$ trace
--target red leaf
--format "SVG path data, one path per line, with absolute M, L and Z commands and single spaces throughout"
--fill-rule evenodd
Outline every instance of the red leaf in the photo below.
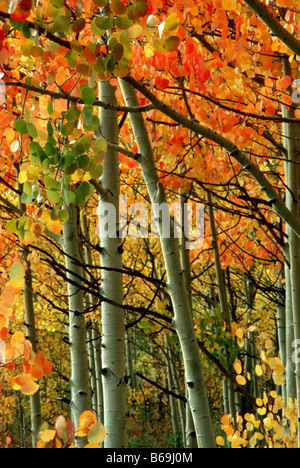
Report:
M 11 18 L 16 21 L 21 22 L 23 21 L 30 16 L 31 9 L 32 5 L 32 0 L 20 0 L 17 5 L 15 9 L 11 14 Z

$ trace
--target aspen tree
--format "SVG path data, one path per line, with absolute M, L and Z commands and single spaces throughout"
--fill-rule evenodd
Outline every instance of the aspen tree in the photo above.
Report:
M 83 277 L 77 232 L 78 220 L 76 215 L 77 207 L 73 204 L 69 204 L 64 207 L 69 216 L 68 220 L 63 223 L 63 240 L 65 263 L 67 280 L 69 317 L 69 335 L 71 370 L 70 382 L 71 396 L 71 413 L 73 422 L 77 428 L 79 424 L 79 417 L 83 412 L 91 409 L 91 400 L 89 380 L 88 359 L 86 341 L 86 326 L 84 314 L 84 300 L 82 288 L 80 288 Z M 80 446 L 84 441 L 78 439 L 76 443 Z
M 153 209 L 158 226 L 161 244 L 168 280 L 168 286 L 174 310 L 174 325 L 180 341 L 184 364 L 186 382 L 188 389 L 188 399 L 193 417 L 199 448 L 215 448 L 215 438 L 203 374 L 202 364 L 194 328 L 189 298 L 187 294 L 180 259 L 178 243 L 174 236 L 174 230 L 169 237 L 162 236 L 163 224 L 159 211 L 159 206 L 166 203 L 166 196 L 162 185 L 159 179 L 155 165 L 152 148 L 143 118 L 140 114 L 131 114 L 130 119 L 135 139 L 141 156 L 139 162 L 151 201 Z M 120 78 L 120 85 L 127 105 L 138 107 L 139 104 L 135 89 L 126 81 Z
M 126 373 L 125 368 L 125 321 L 124 312 L 122 308 L 103 301 L 101 309 L 102 335 L 102 375 L 103 389 L 104 423 L 106 436 L 104 444 L 105 448 L 122 448 L 127 446 L 126 418 L 126 384 L 124 378 Z M 122 268 L 122 244 L 119 235 L 119 213 L 120 173 L 118 151 L 108 148 L 106 152 L 103 167 L 103 171 L 100 182 L 106 194 L 99 198 L 99 230 L 101 250 L 100 261 L 102 267 L 101 282 L 101 294 L 116 304 L 122 305 L 123 299 L 123 276 L 121 272 Z M 100 109 L 100 125 L 99 134 L 106 140 L 114 144 L 118 144 L 118 113 L 114 110 Z M 117 101 L 115 96 L 116 88 L 106 81 L 100 81 L 99 86 L 99 99 L 104 102 L 117 105 Z M 108 232 L 110 223 L 113 227 L 114 232 Z M 113 219 L 108 219 L 110 209 L 112 213 Z

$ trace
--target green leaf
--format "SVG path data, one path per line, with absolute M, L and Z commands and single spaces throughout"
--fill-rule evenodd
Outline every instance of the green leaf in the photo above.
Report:
M 53 114 L 54 111 L 53 102 L 51 99 L 48 102 L 47 109 L 47 113 L 48 111 L 49 116 Z
M 125 16 L 119 16 L 115 18 L 115 22 L 116 26 L 120 29 L 125 30 L 129 29 L 133 24 L 133 21 L 127 17 Z
M 96 96 L 95 91 L 91 88 L 87 86 L 88 87 L 84 87 L 81 91 L 81 97 L 83 101 L 86 105 L 91 105 L 94 103 Z
M 164 40 L 164 46 L 166 51 L 169 52 L 176 51 L 178 48 L 180 44 L 180 38 L 177 36 L 171 36 Z
M 23 185 L 23 192 L 27 195 L 31 195 L 32 193 L 32 185 L 29 181 L 25 181 Z
M 84 153 L 85 153 L 85 147 L 83 143 L 79 141 L 78 141 L 73 145 L 73 149 L 76 155 L 80 155 Z
M 71 24 L 69 19 L 68 18 L 64 16 L 59 16 L 54 22 L 52 30 L 54 32 L 63 32 L 67 33 L 71 28 Z
M 48 189 L 47 192 L 47 197 L 50 203 L 55 204 L 59 203 L 60 197 L 61 199 L 60 190 L 54 189 Z
M 79 111 L 74 107 L 70 107 L 65 114 L 65 119 L 66 117 L 67 122 L 76 122 L 78 119 L 80 115 Z
M 107 143 L 105 139 L 104 138 L 100 138 L 95 141 L 93 150 L 95 155 L 100 155 L 98 154 L 105 153 L 107 150 Z
M 84 206 L 91 193 L 92 186 L 87 182 L 85 181 L 81 183 L 77 189 L 76 196 L 76 203 L 80 206 Z
M 103 30 L 108 30 L 112 28 L 112 23 L 110 18 L 102 16 L 95 18 L 95 23 L 98 29 Z
M 102 423 L 100 422 L 95 422 L 97 423 L 93 424 L 89 431 L 88 436 L 88 442 L 92 444 L 99 444 L 103 442 L 105 438 L 105 429 Z
M 68 64 L 71 68 L 75 68 L 77 66 L 78 60 L 78 54 L 72 51 L 68 51 L 66 55 L 66 60 Z
M 24 278 L 25 272 L 24 268 L 21 262 L 15 262 L 11 267 L 9 271 L 9 276 L 12 281 L 18 281 Z
M 88 135 L 84 135 L 73 145 L 73 149 L 76 155 L 80 155 L 84 153 L 89 150 L 90 146 L 91 148 L 92 141 L 91 137 Z
M 15 122 L 15 130 L 20 133 L 25 135 L 26 134 L 28 133 L 27 125 L 25 121 L 26 120 L 21 119 L 17 119 Z
M 37 138 L 38 136 L 38 132 L 34 124 L 30 123 L 27 123 L 27 130 L 29 134 L 32 138 Z
M 100 125 L 100 121 L 98 117 L 95 114 L 94 116 L 93 114 L 91 123 L 87 125 L 85 122 L 83 125 L 85 130 L 92 132 L 98 129 Z
M 61 209 L 58 216 L 59 221 L 63 223 L 65 222 L 69 219 L 69 215 L 67 210 Z
M 82 111 L 81 115 L 83 120 L 84 125 L 88 126 L 91 125 L 93 116 L 93 107 L 91 106 L 86 106 Z
M 54 130 L 50 121 L 48 121 L 47 126 L 47 130 L 49 137 L 52 137 L 54 132 Z M 53 103 L 52 106 L 53 108 Z M 52 102 L 51 100 L 50 102 Z
M 170 32 L 175 30 L 179 27 L 180 23 L 180 21 L 176 13 L 174 11 L 167 19 L 165 25 L 166 30 Z
M 6 230 L 7 232 L 16 234 L 18 231 L 17 224 L 17 220 L 13 218 L 13 219 L 10 220 L 6 226 Z
M 72 164 L 73 164 L 75 160 L 75 156 L 76 156 L 74 152 L 69 151 L 65 153 L 64 152 L 62 159 L 62 163 L 63 167 L 68 167 Z
M 23 34 L 26 39 L 31 39 L 31 31 L 27 23 L 24 21 L 22 24 L 22 30 Z
M 101 176 L 103 172 L 103 166 L 101 164 L 97 163 L 94 167 L 94 168 L 89 171 L 91 178 L 95 179 L 99 179 Z
M 87 154 L 84 154 L 82 155 L 78 158 L 77 159 L 78 164 L 80 169 L 84 169 L 88 166 L 89 162 L 89 158 Z
M 62 126 L 61 131 L 61 132 L 63 136 L 67 136 L 71 135 L 75 127 L 74 123 L 72 122 L 68 122 Z
M 44 184 L 46 189 L 59 189 L 60 187 L 60 183 L 54 178 L 50 175 L 46 175 L 44 178 Z

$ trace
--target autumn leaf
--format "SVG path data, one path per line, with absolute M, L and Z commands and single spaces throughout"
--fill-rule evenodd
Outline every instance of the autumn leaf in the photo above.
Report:
M 20 391 L 25 395 L 32 395 L 36 393 L 39 389 L 39 385 L 30 378 L 24 375 L 18 375 L 14 380 L 16 385 L 20 387 Z
M 10 0 L 11 18 L 15 21 L 21 22 L 28 18 L 28 16 L 30 16 L 32 5 L 32 0 L 17 0 L 19 1 L 14 0 Z
M 56 435 L 56 430 L 46 429 L 39 432 L 39 434 L 40 439 L 43 443 L 47 443 L 46 444 L 54 439 Z
M 99 422 L 95 422 L 97 423 L 93 424 L 89 431 L 88 435 L 88 439 L 89 443 L 94 444 L 99 444 L 103 442 L 105 438 L 105 430 L 103 424 Z
M 237 375 L 236 378 L 236 380 L 238 384 L 243 386 L 244 385 L 246 384 L 246 380 L 244 376 L 240 375 Z

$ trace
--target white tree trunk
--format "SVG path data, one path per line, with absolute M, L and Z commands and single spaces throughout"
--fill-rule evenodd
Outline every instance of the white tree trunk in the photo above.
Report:
M 141 157 L 139 161 L 150 197 L 153 209 L 158 226 L 163 255 L 168 279 L 168 287 L 174 309 L 174 325 L 180 341 L 183 356 L 186 382 L 188 390 L 188 399 L 194 421 L 199 448 L 215 448 L 215 438 L 203 375 L 201 359 L 193 322 L 189 298 L 186 291 L 184 277 L 181 265 L 178 244 L 171 229 L 170 235 L 165 237 L 163 233 L 163 220 L 158 209 L 161 204 L 166 204 L 166 196 L 162 185 L 159 179 L 155 165 L 152 148 L 143 118 L 140 114 L 135 113 L 130 115 L 131 124 Z M 138 98 L 133 87 L 124 80 L 120 80 L 121 87 L 127 106 L 139 106 Z
M 104 444 L 105 448 L 121 448 L 127 446 L 126 417 L 126 384 L 124 379 L 125 375 L 125 322 L 123 308 L 103 302 L 101 310 L 102 326 L 102 371 L 104 414 L 104 424 L 106 432 L 106 438 Z M 120 173 L 118 152 L 108 149 L 106 153 L 103 168 L 103 173 L 100 180 L 102 186 L 107 194 L 99 199 L 99 225 L 101 249 L 100 260 L 103 268 L 101 276 L 101 292 L 103 296 L 117 304 L 122 305 L 123 297 L 123 275 L 109 268 L 122 270 L 122 263 L 121 240 L 118 235 L 120 180 Z M 118 115 L 115 111 L 100 109 L 100 135 L 113 144 L 118 144 Z M 101 81 L 99 85 L 99 100 L 111 104 L 117 104 L 115 93 L 116 89 L 109 82 Z M 108 215 L 112 212 L 112 218 Z
M 30 252 L 28 246 L 21 244 L 22 258 L 26 265 L 26 271 L 24 279 L 23 294 L 26 332 L 26 336 L 29 340 L 32 346 L 33 352 L 38 353 L 37 344 L 36 328 L 32 284 L 32 274 L 30 262 L 28 258 Z M 32 447 L 35 449 L 38 441 L 38 434 L 42 420 L 41 410 L 40 391 L 38 390 L 37 392 L 30 396 L 30 405 L 31 427 L 31 433 Z M 21 196 L 18 197 L 18 207 L 21 212 L 26 212 L 26 205 L 22 201 Z M 23 189 L 22 184 L 18 184 L 18 187 L 21 193 Z
M 78 426 L 80 416 L 83 412 L 91 409 L 91 399 L 89 381 L 88 360 L 86 342 L 86 326 L 84 314 L 84 303 L 83 292 L 80 288 L 80 284 L 83 278 L 82 269 L 80 265 L 81 260 L 77 235 L 77 225 L 76 208 L 73 204 L 63 207 L 69 212 L 69 218 L 63 225 L 63 239 L 66 274 L 68 280 L 68 284 L 69 334 L 71 369 L 70 387 L 71 391 L 71 412 L 73 423 Z M 85 441 L 78 439 L 78 445 L 82 445 Z
M 287 161 L 285 164 L 285 175 L 287 188 L 286 193 L 286 203 L 288 208 L 297 220 L 299 220 L 299 177 L 300 175 L 298 167 L 299 163 L 299 156 L 300 146 L 298 142 L 299 126 L 293 123 L 285 123 L 283 126 L 284 140 L 284 144 L 287 150 Z M 289 250 L 290 272 L 290 278 L 292 305 L 293 310 L 294 336 L 295 340 L 300 340 L 300 249 L 300 239 L 293 230 L 287 227 Z M 296 359 L 295 368 L 296 392 L 298 406 L 298 414 L 300 414 L 300 363 Z M 283 59 L 283 66 L 285 74 L 291 76 L 291 67 L 288 59 Z M 291 107 L 288 111 L 283 105 L 283 115 L 289 117 L 295 117 L 295 112 Z M 291 350 L 287 349 L 287 360 L 294 350 L 292 348 Z M 300 433 L 298 424 L 298 444 L 300 444 Z

